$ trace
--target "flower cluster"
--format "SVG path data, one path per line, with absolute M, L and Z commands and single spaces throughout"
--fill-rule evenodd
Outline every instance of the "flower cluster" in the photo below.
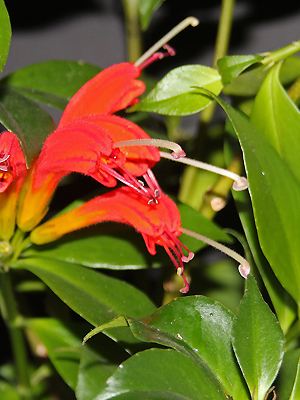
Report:
M 184 262 L 188 262 L 194 255 L 179 241 L 182 230 L 179 212 L 174 202 L 162 192 L 151 169 L 160 159 L 160 153 L 156 145 L 173 149 L 173 158 L 184 157 L 184 152 L 173 144 L 152 140 L 145 131 L 132 122 L 115 115 L 119 111 L 134 104 L 145 89 L 144 83 L 139 79 L 142 67 L 129 63 L 121 63 L 105 69 L 89 81 L 72 97 L 65 110 L 55 131 L 48 136 L 39 155 L 30 168 L 27 168 L 19 140 L 13 132 L 3 132 L 0 136 L 0 239 L 8 241 L 13 237 L 17 225 L 20 230 L 29 234 L 32 243 L 40 245 L 53 241 L 68 233 L 99 222 L 110 221 L 123 223 L 133 226 L 143 237 L 150 255 L 156 253 L 156 244 L 164 248 L 184 281 L 183 294 L 189 290 L 189 284 L 184 275 Z M 113 188 L 121 181 L 122 186 L 91 200 L 76 208 L 54 217 L 39 225 L 47 213 L 50 201 L 61 179 L 72 172 L 76 172 L 90 176 L 106 187 Z

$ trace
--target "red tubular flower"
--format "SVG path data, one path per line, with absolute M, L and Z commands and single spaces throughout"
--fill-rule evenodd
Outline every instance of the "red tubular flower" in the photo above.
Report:
M 78 172 L 92 177 L 106 186 L 111 187 L 115 186 L 118 180 L 127 185 L 145 197 L 150 202 L 156 201 L 159 194 L 159 189 L 149 170 L 160 158 L 158 149 L 154 147 L 142 146 L 114 148 L 114 143 L 126 140 L 150 138 L 147 134 L 135 124 L 120 117 L 110 114 L 134 103 L 136 99 L 144 90 L 144 84 L 136 79 L 140 73 L 140 69 L 132 64 L 128 63 L 122 63 L 111 67 L 104 70 L 89 81 L 73 96 L 63 114 L 58 127 L 47 139 L 39 157 L 36 161 L 25 185 L 18 215 L 18 224 L 22 230 L 28 231 L 39 223 L 47 211 L 48 204 L 60 179 L 71 172 Z M 138 180 L 135 176 L 145 176 L 146 185 Z
M 0 134 L 0 211 L 0 239 L 5 240 L 9 240 L 13 234 L 15 226 L 16 210 L 17 199 L 21 186 L 23 180 L 26 173 L 26 162 L 18 139 L 16 135 L 10 132 L 4 132 Z
M 97 197 L 77 208 L 51 219 L 33 230 L 31 234 L 31 239 L 34 244 L 44 244 L 53 241 L 70 232 L 98 223 L 108 221 L 119 222 L 133 226 L 143 237 L 149 253 L 153 255 L 156 253 L 156 245 L 162 246 L 169 256 L 177 270 L 178 274 L 184 278 L 185 285 L 181 292 L 185 293 L 188 291 L 189 285 L 183 273 L 184 269 L 183 263 L 189 261 L 193 255 L 178 239 L 181 234 L 181 224 L 179 212 L 175 204 L 169 197 L 162 193 L 160 199 L 159 203 L 153 206 L 141 201 L 140 195 L 126 187 L 122 187 L 111 192 Z

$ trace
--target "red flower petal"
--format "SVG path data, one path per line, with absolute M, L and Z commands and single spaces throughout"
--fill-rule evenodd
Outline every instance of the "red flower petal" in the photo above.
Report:
M 117 64 L 105 69 L 81 87 L 77 93 L 72 97 L 63 114 L 60 123 L 60 127 L 65 126 L 76 119 L 95 114 L 111 114 L 127 107 L 133 103 L 137 97 L 141 95 L 145 90 L 145 86 L 143 82 L 135 79 L 141 74 L 139 68 L 130 63 Z

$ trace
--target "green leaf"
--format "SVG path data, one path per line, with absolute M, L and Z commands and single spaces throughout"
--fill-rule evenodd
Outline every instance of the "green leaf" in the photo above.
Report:
M 276 64 L 270 71 L 263 83 L 256 97 L 250 118 L 253 124 L 264 134 L 268 141 L 278 152 L 283 160 L 285 160 L 291 171 L 300 182 L 300 163 L 299 159 L 300 149 L 300 113 L 281 85 L 279 78 L 280 64 Z
M 142 320 L 135 320 L 129 319 L 129 323 L 133 333 L 138 339 L 149 342 L 154 342 L 171 347 L 183 353 L 200 366 L 206 365 L 216 376 L 218 380 L 223 386 L 225 393 L 239 400 L 249 399 L 245 383 L 233 354 L 231 346 L 230 334 L 234 317 L 232 313 L 219 303 L 203 296 L 189 296 L 191 297 L 180 298 L 162 307 L 150 316 Z
M 38 276 L 53 292 L 73 310 L 89 322 L 96 326 L 107 321 L 120 314 L 129 315 L 135 317 L 140 317 L 154 311 L 154 306 L 150 300 L 139 290 L 128 284 L 90 269 L 77 265 L 55 260 L 50 260 L 39 258 L 32 258 L 17 261 L 14 267 L 26 269 Z
M 4 381 L 0 381 L 0 398 L 4 400 L 21 400 L 21 398 L 18 393 L 17 389 L 6 382 Z
M 283 332 L 286 333 L 297 315 L 297 309 L 296 304 L 289 294 L 280 284 L 261 250 L 255 224 L 250 198 L 248 193 L 244 191 L 239 192 L 235 191 L 231 191 L 235 200 L 247 241 L 256 265 L 273 304 Z
M 264 58 L 259 55 L 236 55 L 234 56 L 225 56 L 218 60 L 217 65 L 219 72 L 221 75 L 223 84 L 229 84 L 233 80 L 239 76 L 244 70 L 253 65 L 260 62 Z
M 5 85 L 13 88 L 25 96 L 36 101 L 61 109 L 64 109 L 68 101 L 74 93 L 78 91 L 81 86 L 100 71 L 99 67 L 86 63 L 82 61 L 52 60 L 31 65 L 21 69 L 9 75 L 1 81 L 1 85 Z
M 204 217 L 200 212 L 195 210 L 191 207 L 184 204 L 179 204 L 178 206 L 180 213 L 183 227 L 187 228 L 196 232 L 198 232 L 215 240 L 220 241 L 227 243 L 232 243 L 232 238 L 225 232 L 220 227 L 210 220 Z M 192 251 L 198 251 L 207 245 L 203 243 L 186 235 L 182 235 L 181 238 L 185 245 Z
M 139 5 L 139 10 L 141 25 L 143 30 L 147 29 L 151 20 L 153 14 L 162 4 L 165 0 L 140 0 L 138 1 Z
M 0 0 L 0 24 L 1 28 L 0 33 L 0 72 L 2 71 L 6 63 L 9 51 L 11 39 L 11 28 L 9 16 L 5 5 L 4 0 Z
M 181 116 L 195 113 L 203 109 L 209 105 L 211 101 L 207 96 L 200 96 L 195 93 L 195 87 L 203 87 L 209 90 L 215 94 L 219 94 L 222 88 L 221 78 L 217 70 L 212 68 L 200 65 L 186 65 L 174 69 L 167 74 L 163 79 L 159 81 L 153 90 L 134 107 L 138 110 L 156 112 L 165 115 Z
M 115 373 L 108 380 L 106 389 L 98 394 L 95 400 L 118 399 L 125 399 L 130 400 L 139 399 L 174 400 L 225 400 L 226 398 L 222 392 L 216 381 L 206 369 L 197 365 L 191 358 L 173 350 L 151 349 L 136 354 L 119 366 Z
M 261 247 L 275 274 L 282 285 L 298 303 L 300 298 L 300 276 L 299 272 L 300 260 L 299 232 L 300 220 L 299 206 L 300 202 L 300 188 L 298 182 L 286 164 L 280 157 L 275 149 L 267 142 L 265 138 L 246 117 L 220 99 L 214 97 L 226 112 L 234 129 L 238 136 L 243 150 L 257 230 Z
M 254 96 L 258 91 L 261 85 L 269 70 L 267 66 L 263 65 L 246 72 L 242 74 L 235 79 L 228 85 L 227 84 L 223 91 L 226 94 L 238 96 Z M 291 82 L 300 76 L 300 57 L 290 57 L 284 61 L 280 74 L 280 79 L 283 84 L 287 84 Z
M 35 332 L 35 333 L 46 348 L 49 357 L 51 361 L 60 375 L 69 386 L 74 390 L 76 388 L 80 357 L 81 347 L 81 340 L 79 335 L 75 333 L 74 325 L 73 327 L 64 324 L 58 320 L 51 318 L 34 318 L 26 321 L 26 325 Z
M 22 95 L 9 88 L 0 87 L 0 121 L 6 129 L 14 132 L 20 139 L 28 164 L 37 156 L 47 135 L 54 129 L 54 123 L 50 115 L 33 102 Z
M 281 368 L 279 373 L 278 380 L 278 395 L 281 400 L 296 400 L 299 396 L 299 392 L 297 397 L 290 397 L 292 393 L 293 389 L 295 383 L 299 381 L 298 375 L 300 356 L 300 348 L 296 349 L 293 349 L 286 352 L 284 356 Z M 297 384 L 294 388 L 296 389 Z
M 248 385 L 253 400 L 264 400 L 267 392 L 274 380 L 280 367 L 283 355 L 284 337 L 277 321 L 275 317 L 263 299 L 260 293 L 254 278 L 250 275 L 246 281 L 246 287 L 244 296 L 241 302 L 238 316 L 233 326 L 232 337 L 233 348 Z
M 40 257 L 59 260 L 83 265 L 92 268 L 122 270 L 128 270 L 143 269 L 151 266 L 151 258 L 147 255 L 144 243 L 141 238 L 137 236 L 131 239 L 130 228 L 115 224 L 105 224 L 105 225 L 72 234 L 53 244 L 42 246 L 35 246 L 28 249 L 23 255 L 27 257 Z

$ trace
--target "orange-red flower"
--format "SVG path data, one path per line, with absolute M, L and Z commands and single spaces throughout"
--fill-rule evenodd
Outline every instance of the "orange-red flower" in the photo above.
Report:
M 169 256 L 177 270 L 179 275 L 183 277 L 185 285 L 181 292 L 186 293 L 189 287 L 183 272 L 184 268 L 183 263 L 188 261 L 192 258 L 193 254 L 182 244 L 178 238 L 181 234 L 181 222 L 178 209 L 174 202 L 166 195 L 162 193 L 158 204 L 150 205 L 142 201 L 140 195 L 128 187 L 124 187 L 114 190 L 108 193 L 97 197 L 72 210 L 51 219 L 33 230 L 31 234 L 31 239 L 34 244 L 43 244 L 51 242 L 70 232 L 95 224 L 107 221 L 117 222 L 127 224 L 135 228 L 143 237 L 149 253 L 153 255 L 156 254 L 156 245 L 162 246 Z

